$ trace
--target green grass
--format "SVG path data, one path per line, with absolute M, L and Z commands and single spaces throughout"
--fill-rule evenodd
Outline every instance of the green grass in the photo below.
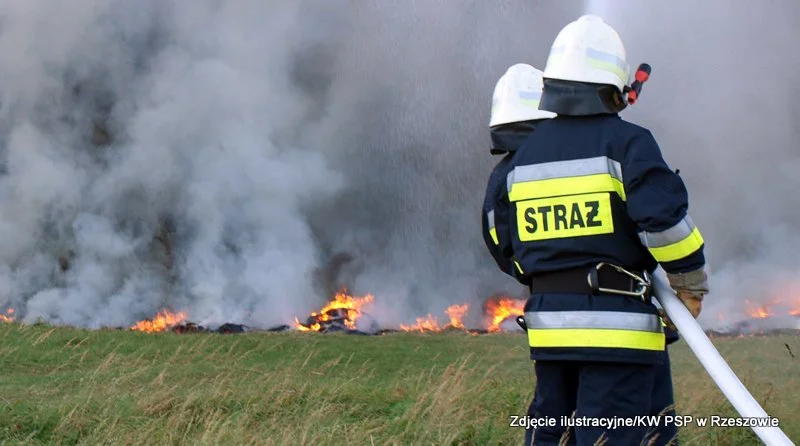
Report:
M 522 444 L 523 430 L 508 427 L 509 415 L 524 414 L 533 391 L 532 363 L 528 360 L 525 338 L 519 333 L 477 336 L 457 332 L 431 335 L 401 333 L 376 337 L 300 333 L 196 334 L 147 334 L 114 330 L 87 331 L 74 329 L 0 324 L 0 435 L 2 444 L 245 444 L 463 445 Z M 800 337 L 787 336 L 713 340 L 725 358 L 769 413 L 780 418 L 786 434 L 800 440 L 800 359 L 791 358 L 785 343 L 800 357 Z M 678 411 L 698 417 L 716 414 L 735 416 L 734 412 L 683 342 L 671 349 Z M 688 445 L 727 445 L 758 444 L 748 428 L 687 428 L 681 430 L 681 440 Z

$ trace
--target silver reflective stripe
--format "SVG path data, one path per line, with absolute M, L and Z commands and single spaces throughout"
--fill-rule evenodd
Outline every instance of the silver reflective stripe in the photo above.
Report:
M 494 211 L 495 210 L 492 210 L 487 213 L 487 220 L 489 229 L 491 229 L 495 228 Z
M 558 178 L 585 176 L 599 174 L 608 174 L 623 183 L 622 169 L 620 163 L 605 156 L 599 156 L 599 157 L 544 163 L 532 165 L 516 166 L 507 176 L 507 186 L 510 191 L 513 184 L 518 183 Z
M 643 245 L 648 248 L 655 248 L 667 246 L 681 241 L 690 236 L 696 227 L 691 219 L 689 214 L 675 225 L 664 231 L 658 232 L 640 232 L 639 237 Z
M 612 64 L 624 72 L 628 71 L 628 66 L 626 62 L 617 56 L 616 55 L 604 52 L 590 48 L 587 48 L 586 51 L 587 56 L 593 59 Z
M 519 91 L 518 96 L 522 104 L 532 106 L 538 107 L 541 97 L 541 92 L 525 91 Z
M 538 101 L 541 99 L 542 94 L 541 92 L 529 91 L 519 91 L 518 94 L 519 98 L 523 100 Z
M 661 333 L 663 330 L 661 322 L 657 315 L 637 313 L 610 311 L 548 311 L 546 312 L 526 312 L 524 317 L 528 328 L 535 329 L 615 329 Z

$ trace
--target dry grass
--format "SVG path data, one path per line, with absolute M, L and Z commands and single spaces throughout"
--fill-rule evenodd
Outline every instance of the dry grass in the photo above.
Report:
M 532 371 L 523 336 L 516 333 L 482 336 L 451 333 L 436 335 L 403 334 L 369 337 L 340 335 L 255 333 L 236 335 L 179 335 L 168 333 L 152 335 L 113 330 L 91 331 L 7 324 L 0 325 L 0 435 L 3 444 L 178 444 L 294 445 L 311 444 L 397 445 L 458 444 L 469 445 L 522 444 L 523 431 L 507 427 L 512 414 L 524 414 L 533 390 Z M 783 430 L 793 439 L 800 438 L 800 414 L 797 410 L 800 359 L 792 358 L 784 344 L 800 354 L 800 338 L 794 337 L 715 339 L 716 345 L 770 414 L 781 418 Z M 682 342 L 672 350 L 678 412 L 697 416 L 735 413 Z M 686 428 L 681 431 L 682 444 L 710 445 L 758 444 L 748 428 Z

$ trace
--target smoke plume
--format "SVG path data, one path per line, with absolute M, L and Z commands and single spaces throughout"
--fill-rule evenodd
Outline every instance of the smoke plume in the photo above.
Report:
M 588 1 L 586 11 L 600 15 L 622 35 L 632 65 L 647 61 L 654 68 L 650 80 L 645 86 L 641 102 L 622 116 L 652 130 L 668 163 L 679 170 L 690 192 L 690 213 L 705 237 L 711 289 L 700 322 L 711 326 L 747 316 L 747 310 L 767 306 L 777 313 L 800 309 L 800 260 L 800 208 L 796 189 L 800 160 L 796 147 L 798 137 L 800 60 L 787 55 L 797 53 L 793 46 L 800 21 L 800 4 L 786 0 L 766 4 L 748 0 L 732 6 L 722 1 L 697 2 L 685 1 L 643 5 L 634 1 Z
M 375 295 L 374 315 L 381 325 L 393 325 L 467 301 L 476 305 L 495 291 L 524 295 L 522 288 L 497 270 L 480 237 L 480 209 L 488 173 L 497 160 L 489 155 L 488 118 L 492 87 L 508 66 L 523 61 L 542 68 L 553 38 L 561 27 L 593 7 L 622 34 L 632 63 L 649 62 L 654 70 L 640 102 L 622 117 L 652 129 L 668 162 L 680 170 L 690 190 L 692 215 L 706 237 L 713 278 L 707 313 L 740 311 L 744 301 L 764 302 L 797 285 L 800 212 L 792 185 L 799 163 L 792 144 L 798 135 L 792 123 L 800 117 L 793 45 L 799 7 L 789 0 L 769 3 L 679 2 L 643 7 L 637 2 L 568 2 L 417 0 L 402 1 L 77 0 L 66 5 L 42 0 L 1 0 L 0 15 L 0 308 L 13 307 L 24 320 L 94 327 L 131 324 L 166 307 L 187 311 L 192 320 L 205 324 L 239 322 L 261 327 L 286 323 L 319 307 L 338 287 Z

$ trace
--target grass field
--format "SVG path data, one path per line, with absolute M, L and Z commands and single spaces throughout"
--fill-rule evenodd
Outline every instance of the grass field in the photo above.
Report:
M 225 444 L 450 445 L 522 444 L 523 430 L 508 427 L 510 414 L 523 415 L 533 391 L 532 368 L 522 333 L 473 336 L 464 333 L 418 334 L 401 333 L 374 337 L 308 333 L 186 334 L 149 334 L 115 330 L 91 331 L 0 323 L 0 435 L 4 444 Z M 778 336 L 714 340 L 724 357 L 770 414 L 780 418 L 783 430 L 794 440 L 800 439 L 800 360 L 790 356 L 789 348 L 800 357 L 800 337 Z M 672 348 L 678 412 L 695 416 L 736 414 L 683 342 Z M 681 431 L 683 445 L 737 445 L 758 443 L 748 428 L 688 428 Z

